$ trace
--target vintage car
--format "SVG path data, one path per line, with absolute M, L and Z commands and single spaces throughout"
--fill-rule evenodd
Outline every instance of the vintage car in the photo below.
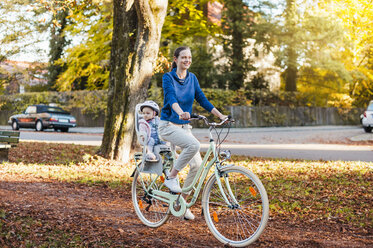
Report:
M 71 115 L 60 107 L 45 105 L 29 105 L 25 111 L 21 114 L 14 115 L 10 117 L 8 122 L 12 127 L 13 130 L 17 130 L 20 128 L 35 128 L 37 132 L 45 129 L 52 128 L 56 131 L 60 130 L 62 132 L 68 132 L 69 128 L 76 127 L 76 119 Z

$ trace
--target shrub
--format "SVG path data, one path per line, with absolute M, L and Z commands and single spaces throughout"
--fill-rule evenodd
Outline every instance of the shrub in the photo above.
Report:
M 237 91 L 218 89 L 207 88 L 203 90 L 207 98 L 216 108 L 223 111 L 227 106 L 287 106 L 292 107 L 311 106 L 326 107 L 328 106 L 350 108 L 351 104 L 346 105 L 345 97 L 334 97 L 332 101 L 321 103 L 315 100 L 313 94 L 294 92 L 272 91 L 265 89 L 237 90 Z M 81 108 L 83 113 L 90 114 L 98 114 L 106 111 L 107 105 L 107 90 L 90 91 L 82 90 L 81 91 L 59 92 L 38 92 L 10 95 L 0 95 L 0 110 L 9 110 L 15 113 L 23 111 L 28 105 L 35 104 L 47 104 L 54 103 L 69 111 L 73 108 Z M 163 89 L 157 85 L 156 81 L 153 81 L 151 86 L 148 91 L 148 99 L 156 101 L 162 108 L 163 104 Z M 197 104 L 195 104 L 195 112 L 203 114 L 208 114 Z
M 99 91 L 81 91 L 59 92 L 34 92 L 21 94 L 9 95 L 0 95 L 0 110 L 8 110 L 18 113 L 26 109 L 27 105 L 38 104 L 48 104 L 53 103 L 58 105 L 69 111 L 73 108 L 81 108 L 83 113 L 90 113 L 97 114 L 101 112 L 106 110 L 107 96 L 107 91 L 103 90 Z

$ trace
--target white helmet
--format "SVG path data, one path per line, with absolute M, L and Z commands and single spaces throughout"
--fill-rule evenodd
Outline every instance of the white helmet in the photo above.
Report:
M 145 102 L 141 104 L 140 109 L 140 111 L 142 111 L 144 107 L 148 107 L 152 109 L 156 112 L 156 115 L 159 115 L 159 111 L 160 111 L 158 104 L 151 100 L 147 101 L 145 101 Z

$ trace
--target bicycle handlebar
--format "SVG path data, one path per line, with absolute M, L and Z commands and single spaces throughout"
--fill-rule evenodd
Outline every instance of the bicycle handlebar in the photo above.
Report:
M 228 115 L 228 117 L 220 122 L 220 123 L 213 122 L 209 122 L 207 118 L 207 117 L 193 113 L 191 115 L 191 119 L 193 119 L 204 120 L 205 124 L 209 126 L 220 126 L 227 122 L 235 122 L 235 120 L 231 117 L 233 116 Z

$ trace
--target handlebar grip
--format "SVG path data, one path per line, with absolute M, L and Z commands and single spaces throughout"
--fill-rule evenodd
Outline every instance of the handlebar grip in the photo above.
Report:
M 193 113 L 189 116 L 192 118 L 197 118 L 198 120 L 199 116 L 200 115 Z
M 235 119 L 230 115 L 228 115 L 228 120 L 231 122 L 235 122 Z

